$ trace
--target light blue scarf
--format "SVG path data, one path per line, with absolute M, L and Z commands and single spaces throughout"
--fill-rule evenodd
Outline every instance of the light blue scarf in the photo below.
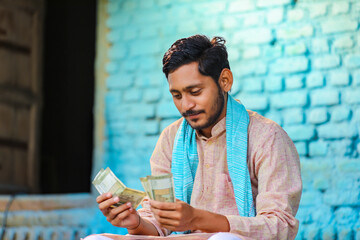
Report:
M 226 133 L 227 155 L 227 159 L 229 174 L 232 181 L 237 206 L 240 216 L 249 217 L 254 217 L 255 215 L 249 171 L 247 165 L 247 140 L 248 142 L 247 132 L 249 121 L 249 116 L 244 106 L 235 100 L 228 94 L 226 118 Z M 175 192 L 176 198 L 190 204 L 196 172 L 198 164 L 198 157 L 195 131 L 188 123 L 185 118 L 178 130 L 175 138 L 172 156 L 172 165 L 171 170 L 174 178 Z M 176 232 L 174 233 L 189 233 L 187 232 Z

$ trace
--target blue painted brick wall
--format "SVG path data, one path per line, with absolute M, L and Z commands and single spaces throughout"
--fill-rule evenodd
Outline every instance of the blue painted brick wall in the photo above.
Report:
M 150 173 L 149 159 L 161 130 L 179 117 L 168 92 L 166 80 L 161 71 L 163 54 L 175 40 L 199 33 L 211 36 L 219 35 L 226 38 L 230 62 L 235 78 L 232 94 L 241 100 L 247 108 L 255 110 L 279 123 L 294 141 L 300 155 L 304 188 L 298 216 L 300 227 L 297 239 L 360 239 L 360 138 L 360 2 L 353 0 L 324 0 L 320 1 L 300 0 L 248 0 L 241 1 L 229 0 L 109 0 L 107 26 L 110 30 L 107 36 L 111 46 L 108 52 L 109 62 L 105 68 L 108 74 L 105 104 L 106 132 L 104 146 L 106 151 L 104 165 L 112 167 L 118 176 L 129 186 L 141 189 L 139 177 Z

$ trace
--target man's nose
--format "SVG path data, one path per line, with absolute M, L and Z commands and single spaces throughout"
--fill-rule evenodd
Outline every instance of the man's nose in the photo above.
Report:
M 194 100 L 190 98 L 192 97 L 183 97 L 182 102 L 182 108 L 184 112 L 185 112 L 194 108 L 196 104 L 195 105 L 195 101 L 192 101 Z

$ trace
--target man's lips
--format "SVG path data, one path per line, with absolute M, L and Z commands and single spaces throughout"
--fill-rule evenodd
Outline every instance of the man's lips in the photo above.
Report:
M 190 114 L 186 116 L 190 119 L 193 119 L 198 118 L 201 113 L 198 113 L 194 114 Z

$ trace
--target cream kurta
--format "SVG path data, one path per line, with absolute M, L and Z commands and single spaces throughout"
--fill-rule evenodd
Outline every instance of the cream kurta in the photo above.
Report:
M 196 133 L 197 145 L 199 162 L 196 174 L 191 201 L 193 207 L 225 215 L 230 223 L 230 232 L 238 234 L 244 239 L 294 239 L 298 229 L 298 222 L 294 217 L 298 209 L 302 187 L 299 158 L 295 146 L 284 130 L 276 123 L 252 111 L 248 111 L 250 118 L 248 130 L 248 154 L 247 159 L 251 180 L 253 196 L 257 215 L 251 218 L 239 216 L 232 185 L 227 166 L 226 147 L 226 136 L 225 117 L 212 128 L 212 137 L 207 138 Z M 179 119 L 164 130 L 159 139 L 150 161 L 153 175 L 171 172 L 171 163 L 174 138 L 183 119 Z M 143 207 L 139 212 L 141 216 L 151 221 L 158 230 L 160 235 L 166 235 L 170 233 L 167 229 L 161 229 L 149 209 L 149 204 L 145 200 Z

